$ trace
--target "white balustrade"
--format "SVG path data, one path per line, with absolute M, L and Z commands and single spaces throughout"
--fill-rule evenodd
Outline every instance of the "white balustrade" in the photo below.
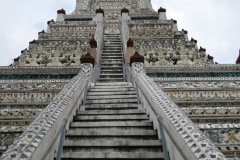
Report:
M 135 84 L 135 86 L 137 85 L 139 89 L 140 97 L 144 109 L 149 115 L 154 124 L 154 127 L 159 130 L 157 119 L 160 116 L 162 120 L 162 125 L 164 129 L 167 140 L 167 146 L 169 153 L 171 159 L 183 160 L 184 159 L 192 160 L 197 159 L 210 160 L 225 160 L 225 157 L 217 148 L 199 129 L 181 110 L 162 90 L 153 80 L 144 73 L 142 63 L 134 63 L 132 66 L 132 73 Z
M 84 98 L 85 90 L 89 88 L 92 80 L 97 77 L 98 69 L 96 66 L 92 71 L 92 64 L 83 64 L 80 73 L 71 80 L 64 88 L 33 122 L 25 131 L 2 156 L 0 160 L 26 160 L 30 159 L 37 160 L 51 160 L 54 158 L 54 154 L 57 149 L 58 144 L 60 135 L 65 125 L 67 130 L 68 130 L 70 122 L 72 121 L 73 117 L 81 104 Z M 66 125 L 65 121 L 67 118 L 68 120 Z

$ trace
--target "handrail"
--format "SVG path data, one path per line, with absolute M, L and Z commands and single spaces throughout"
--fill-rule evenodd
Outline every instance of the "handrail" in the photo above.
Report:
M 1 160 L 14 159 L 42 159 L 38 157 L 42 157 L 48 159 L 53 159 L 54 151 L 56 150 L 58 142 L 57 140 L 65 124 L 61 123 L 65 118 L 72 119 L 76 111 L 79 107 L 81 103 L 83 98 L 83 94 L 85 90 L 85 86 L 89 86 L 91 82 L 90 79 L 95 76 L 97 70 L 97 66 L 92 71 L 92 64 L 83 64 L 82 69 L 79 74 L 70 81 L 58 95 L 44 110 L 33 122 L 19 138 L 19 139 L 15 141 L 11 147 L 2 155 Z M 70 121 L 68 121 L 66 127 L 69 128 Z M 48 151 L 47 151 L 49 147 L 51 149 Z
M 132 69 L 133 67 L 133 72 L 129 71 L 131 73 L 132 77 L 137 84 L 141 93 L 143 101 L 143 107 L 150 113 L 150 117 L 154 120 L 153 121 L 156 127 L 157 125 L 157 118 L 160 116 L 162 119 L 162 125 L 166 134 L 170 141 L 168 141 L 168 148 L 173 148 L 169 146 L 174 146 L 177 150 L 179 155 L 181 155 L 183 159 L 190 159 L 192 160 L 202 158 L 202 159 L 221 160 L 226 160 L 225 156 L 218 150 L 210 140 L 203 135 L 203 134 L 193 123 L 167 96 L 155 82 L 144 73 L 143 73 L 142 69 L 143 63 L 134 63 Z M 170 156 L 174 154 L 169 149 Z M 171 159 L 175 159 L 172 156 Z

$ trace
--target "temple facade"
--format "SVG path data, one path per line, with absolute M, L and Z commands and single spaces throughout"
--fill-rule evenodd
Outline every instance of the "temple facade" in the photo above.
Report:
M 240 66 L 238 60 L 233 64 L 217 64 L 205 48 L 198 46 L 197 40 L 188 37 L 188 30 L 178 29 L 177 21 L 167 17 L 166 9 L 161 7 L 156 12 L 152 7 L 151 0 L 77 0 L 75 10 L 67 15 L 64 9 L 57 10 L 57 17 L 47 22 L 47 28 L 38 33 L 38 39 L 29 42 L 29 47 L 22 51 L 11 66 L 0 67 L 0 155 L 4 159 L 52 159 L 62 155 L 62 158 L 91 159 L 98 157 L 108 159 L 158 159 L 214 159 L 218 160 L 227 159 L 237 160 L 240 155 Z M 147 139 L 136 138 L 139 133 L 143 137 L 149 136 L 150 130 L 154 140 L 159 139 L 161 143 L 153 141 L 147 143 Z M 72 136 L 77 141 L 79 136 L 86 136 L 78 139 L 84 145 L 73 144 Z M 150 127 L 147 131 L 138 128 L 144 126 L 147 119 Z M 122 138 L 123 137 L 135 137 L 136 143 Z M 113 135 L 108 134 L 103 130 L 107 127 L 114 127 L 108 129 Z M 95 136 L 102 135 L 106 140 L 98 140 Z M 94 142 L 85 137 L 95 137 Z M 107 136 L 116 138 L 110 142 Z M 93 127 L 90 131 L 86 129 L 88 125 Z M 130 154 L 129 150 L 135 153 L 135 156 Z M 90 151 L 85 149 L 94 146 Z M 120 131 L 118 127 L 122 127 L 124 131 Z M 128 126 L 122 126 L 125 121 Z M 65 125 L 61 123 L 67 119 Z M 93 121 L 97 124 L 89 124 Z M 158 121 L 161 116 L 162 122 Z M 138 131 L 133 132 L 137 127 Z M 123 148 L 117 150 L 119 146 Z M 50 151 L 45 151 L 44 147 Z M 124 108 L 129 110 L 120 110 Z M 77 130 L 78 134 L 73 130 Z

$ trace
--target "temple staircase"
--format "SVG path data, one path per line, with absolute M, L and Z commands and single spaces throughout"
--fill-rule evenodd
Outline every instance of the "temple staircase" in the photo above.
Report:
M 136 159 L 140 160 L 142 159 L 155 160 L 164 159 L 161 143 L 158 138 L 158 133 L 153 128 L 153 124 L 142 108 L 142 107 L 137 101 L 137 94 L 131 82 L 123 82 L 123 69 L 120 36 L 118 35 L 104 35 L 104 42 L 103 51 L 101 59 L 101 73 L 98 82 L 88 90 L 86 103 L 77 113 L 71 125 L 69 130 L 66 134 L 63 150 L 62 159 L 93 159 Z
M 120 35 L 118 34 L 105 34 L 103 38 L 103 49 L 101 57 L 101 72 L 100 76 L 98 80 L 100 82 L 122 82 L 124 81 L 123 74 L 123 58 L 121 44 Z

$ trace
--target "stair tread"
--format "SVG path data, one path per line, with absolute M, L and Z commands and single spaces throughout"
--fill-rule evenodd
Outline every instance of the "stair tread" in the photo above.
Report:
M 144 110 L 139 110 L 142 108 L 142 104 L 137 104 L 137 97 L 135 89 L 132 83 L 124 82 L 123 65 L 123 58 L 121 42 L 119 34 L 113 35 L 106 35 L 105 33 L 103 41 L 103 50 L 101 56 L 101 71 L 98 80 L 99 81 L 89 88 L 87 96 L 86 105 L 81 107 L 83 110 L 78 111 L 74 117 L 66 134 L 63 150 L 62 159 L 92 159 L 90 160 L 99 159 L 124 159 L 128 160 L 133 159 L 143 160 L 144 159 L 148 160 L 165 159 L 161 150 L 161 143 L 158 139 L 158 135 L 157 131 L 153 129 L 153 124 L 149 119 Z
M 102 104 L 117 103 L 137 103 L 137 99 L 105 99 L 103 100 L 87 100 L 86 103 L 89 104 L 96 103 L 94 104 L 98 103 L 96 104 L 100 103 Z
M 137 97 L 136 93 L 135 95 L 96 95 L 98 96 L 89 95 L 87 96 L 87 100 L 97 100 L 102 99 L 100 100 L 113 99 L 124 99 L 122 98 L 127 99 L 137 98 Z
M 132 140 L 114 140 L 116 141 L 108 140 L 100 140 L 91 139 L 87 140 L 81 140 L 77 141 L 73 140 L 66 140 L 64 144 L 64 146 L 90 146 L 88 147 L 95 146 L 160 146 L 161 144 L 159 140 L 140 140 L 136 141 Z
M 125 114 L 145 114 L 145 112 L 141 110 L 136 109 L 124 110 L 111 110 L 105 109 L 105 110 L 89 111 L 84 110 L 86 111 L 78 111 L 77 114 L 82 114 L 80 115 L 85 114 L 85 115 L 92 114 L 94 115 L 95 114 L 99 115 L 104 114 L 104 115 L 107 114 L 120 114 L 118 115 Z
M 95 158 L 100 159 L 100 158 L 105 159 L 110 159 L 110 158 L 114 159 L 116 158 L 127 159 L 131 158 L 132 159 L 140 159 L 159 158 L 164 158 L 164 156 L 162 152 L 134 152 L 130 151 L 132 152 L 63 152 L 62 158 L 82 158 L 91 159 Z
M 157 135 L 157 132 L 153 130 L 135 129 L 130 130 L 122 129 L 118 129 L 102 128 L 101 130 L 99 129 L 77 129 L 71 128 L 67 134 L 67 136 L 85 136 L 83 135 L 88 136 L 142 136 L 153 135 Z
M 106 92 L 88 92 L 89 97 L 90 96 L 103 95 L 135 95 L 136 94 L 135 90 L 131 91 L 120 91 Z
M 149 118 L 145 115 L 80 115 L 82 116 L 78 115 L 74 117 L 74 120 L 96 120 L 94 121 L 101 120 L 132 120 L 130 119 L 137 120 L 135 119 L 140 120 L 148 120 Z
M 141 122 L 125 121 L 117 121 L 113 122 L 73 122 L 71 123 L 71 127 L 111 127 L 126 126 L 152 126 L 152 122 Z

